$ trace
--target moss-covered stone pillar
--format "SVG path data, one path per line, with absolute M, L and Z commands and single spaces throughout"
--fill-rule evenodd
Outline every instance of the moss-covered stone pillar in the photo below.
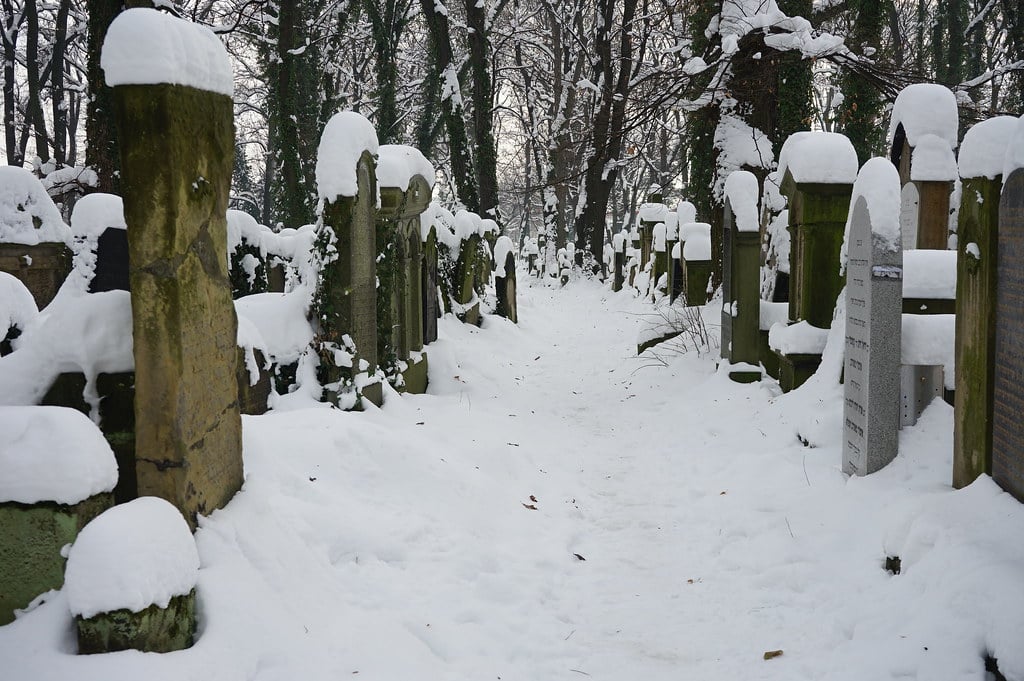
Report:
M 322 380 L 325 386 L 336 385 L 327 400 L 338 400 L 342 393 L 358 390 L 354 383 L 358 374 L 375 375 L 378 361 L 377 293 L 375 259 L 377 249 L 374 224 L 376 196 L 375 160 L 370 151 L 363 151 L 355 163 L 356 191 L 354 196 L 335 195 L 325 199 L 316 249 L 336 253 L 332 260 L 329 254 L 322 267 L 317 290 L 314 296 L 314 313 L 318 328 L 317 341 L 324 355 L 333 355 L 333 348 L 342 349 L 352 355 L 347 367 L 321 362 Z M 383 404 L 383 392 L 379 383 L 372 382 L 358 388 L 361 395 L 377 405 Z M 326 138 L 326 132 L 319 151 L 323 157 Z M 351 339 L 352 346 L 347 345 L 345 336 Z
M 789 231 L 791 239 L 790 264 L 790 321 L 808 321 L 811 325 L 821 328 L 830 327 L 837 298 L 843 286 L 843 278 L 840 274 L 839 260 L 853 184 L 797 183 L 787 170 L 781 188 L 789 203 Z
M 241 424 L 236 381 L 236 319 L 227 268 L 226 213 L 231 180 L 234 138 L 232 97 L 178 85 L 119 85 L 114 88 L 115 116 L 119 132 L 124 209 L 128 232 L 135 363 L 136 467 L 139 494 L 162 497 L 175 505 L 194 528 L 198 516 L 224 506 L 242 484 Z
M 748 365 L 729 372 L 730 378 L 738 382 L 752 382 L 760 379 L 759 360 L 759 324 L 760 306 L 759 289 L 760 267 L 760 235 L 757 229 L 740 229 L 728 195 L 725 201 L 723 225 L 724 229 L 723 274 L 723 305 L 721 319 L 721 356 L 732 365 Z
M 1002 178 L 1000 174 L 994 180 L 981 177 L 963 179 L 962 203 L 959 210 L 955 344 L 956 348 L 955 383 L 953 484 L 957 489 L 968 485 L 982 474 L 991 473 L 992 411 L 994 372 L 996 270 L 998 239 L 999 201 Z

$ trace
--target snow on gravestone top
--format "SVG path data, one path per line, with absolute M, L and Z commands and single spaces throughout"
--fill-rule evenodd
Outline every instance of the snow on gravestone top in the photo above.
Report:
M 982 177 L 993 179 L 1002 173 L 1008 149 L 1007 142 L 1012 139 L 1018 124 L 1018 118 L 1010 116 L 998 116 L 980 122 L 971 127 L 966 133 L 961 144 L 958 159 L 958 169 L 960 177 L 964 179 Z
M 691 223 L 696 222 L 696 208 L 690 201 L 681 201 L 677 204 L 676 211 L 679 227 Z
M 692 234 L 685 242 L 683 250 L 683 258 L 686 262 L 709 261 L 711 258 L 711 241 L 709 233 Z
M 680 241 L 687 242 L 695 237 L 705 237 L 710 238 L 710 231 L 711 227 L 709 223 L 697 222 L 691 222 L 682 225 L 680 228 Z
M 139 612 L 152 605 L 165 608 L 173 597 L 188 594 L 196 585 L 200 563 L 194 539 L 185 520 L 178 509 L 165 500 L 155 497 L 142 497 L 106 510 L 83 528 L 70 549 L 65 575 L 65 589 L 71 614 L 87 618 L 122 609 Z
M 613 248 L 615 252 L 621 253 L 624 249 L 628 236 L 627 230 L 623 230 L 613 235 Z
M 264 258 L 268 252 L 278 254 L 282 249 L 277 243 L 279 235 L 266 226 L 258 223 L 256 219 L 244 211 L 230 209 L 226 211 L 227 225 L 227 252 L 230 254 L 234 253 L 243 241 L 257 248 Z
M 951 182 L 957 179 L 957 164 L 952 149 L 945 139 L 933 134 L 924 134 L 919 137 L 912 156 L 910 179 L 914 181 L 928 181 Z
M 118 480 L 118 467 L 112 450 L 100 431 L 85 415 L 74 409 L 63 407 L 0 407 L 0 483 L 0 502 L 16 502 L 26 504 L 45 502 L 73 505 L 97 494 L 112 491 Z
M 357 165 L 364 151 L 376 156 L 379 149 L 378 139 L 373 125 L 363 116 L 351 111 L 344 111 L 336 114 L 329 120 L 323 132 L 318 149 L 315 175 L 320 199 L 332 201 L 340 197 L 355 197 L 358 193 Z
M 667 247 L 666 243 L 667 235 L 667 229 L 665 223 L 658 223 L 653 228 L 653 247 L 656 252 L 664 252 Z
M 437 241 L 447 246 L 449 250 L 457 254 L 459 249 L 459 241 L 455 235 L 456 220 L 454 215 L 445 207 L 435 201 L 430 204 L 421 216 L 420 223 L 422 241 L 427 242 L 431 228 L 435 230 Z
M 782 148 L 779 158 L 778 177 L 783 178 L 788 170 L 796 183 L 852 184 L 856 178 L 859 167 L 856 151 L 846 136 L 838 133 L 815 131 L 796 132 L 788 137 Z
M 460 243 L 465 240 L 474 235 L 478 235 L 482 236 L 484 233 L 484 225 L 479 215 L 465 210 L 460 210 L 454 215 L 455 227 L 455 236 Z
M 1024 115 L 1018 120 L 1016 128 L 1006 150 L 1002 174 L 1004 182 L 1015 169 L 1024 168 Z
M 418 149 L 404 145 L 386 145 L 379 145 L 377 172 L 378 184 L 382 187 L 397 188 L 403 192 L 407 191 L 412 177 L 419 175 L 425 179 L 429 187 L 434 188 L 436 173 L 434 167 Z
M 734 217 L 734 228 L 741 232 L 754 232 L 759 230 L 758 209 L 758 201 L 759 193 L 757 178 L 748 171 L 737 170 L 730 174 L 726 180 L 725 187 L 725 194 Z
M 70 243 L 72 234 L 70 228 L 64 224 L 60 213 L 40 181 L 29 171 L 17 166 L 0 166 L 0 243 L 11 243 L 31 245 L 47 242 L 57 242 Z
M 958 140 L 958 109 L 955 95 L 947 88 L 941 85 L 926 83 L 917 83 L 904 88 L 898 96 L 892 110 L 888 135 L 890 140 L 894 139 L 898 126 L 902 124 L 907 140 L 911 147 L 916 148 L 922 135 L 933 134 L 943 139 L 951 149 L 956 148 Z
M 205 27 L 150 8 L 137 7 L 125 10 L 116 17 L 107 31 L 101 54 L 101 65 L 107 86 L 168 84 L 185 86 L 233 97 L 233 74 L 230 60 L 224 46 L 214 33 Z
M 904 251 L 903 278 L 903 298 L 954 300 L 956 296 L 957 264 L 957 251 L 942 250 L 914 249 Z
M 665 221 L 669 212 L 667 206 L 661 203 L 642 203 L 638 210 L 639 221 L 656 223 Z
M 122 198 L 116 195 L 101 193 L 93 193 L 81 197 L 75 204 L 71 217 L 71 228 L 74 236 L 90 240 L 98 239 L 107 228 L 127 230 L 127 225 L 124 216 Z
M 19 279 L 5 272 L 0 272 L 0 341 L 4 338 L 10 328 L 15 327 L 24 331 L 39 313 L 35 301 L 30 292 Z
M 678 238 L 678 229 L 679 225 L 678 214 L 670 211 L 666 217 L 665 223 L 666 231 L 666 239 L 669 241 L 676 241 Z
M 495 244 L 494 254 L 494 258 L 496 265 L 495 270 L 496 276 L 504 278 L 509 275 L 507 268 L 507 256 L 515 250 L 514 244 L 508 236 L 502 235 L 497 240 Z
M 850 206 L 856 206 L 858 198 L 864 198 L 874 238 L 882 240 L 882 245 L 890 251 L 901 246 L 900 210 L 901 202 L 901 190 L 898 170 L 888 159 L 877 157 L 868 160 L 861 169 L 854 184 L 852 192 Z M 847 261 L 853 210 L 850 210 L 846 223 L 843 243 L 840 256 L 841 267 L 845 269 Z

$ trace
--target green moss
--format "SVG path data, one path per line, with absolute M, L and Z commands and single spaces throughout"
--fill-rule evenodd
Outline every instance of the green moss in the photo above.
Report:
M 121 609 L 87 618 L 75 617 L 80 654 L 93 654 L 132 649 L 148 652 L 162 653 L 185 649 L 192 645 L 195 626 L 195 607 L 196 593 L 194 589 L 187 594 L 172 597 L 166 608 L 160 608 L 154 604 L 139 612 Z

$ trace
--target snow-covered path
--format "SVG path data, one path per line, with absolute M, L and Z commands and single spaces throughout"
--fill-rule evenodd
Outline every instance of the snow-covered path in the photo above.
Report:
M 903 432 L 901 457 L 879 475 L 849 481 L 839 472 L 840 390 L 826 382 L 780 398 L 770 386 L 739 386 L 716 372 L 713 356 L 668 357 L 667 367 L 635 354 L 635 338 L 648 305 L 587 281 L 556 290 L 532 281 L 520 286 L 520 326 L 489 317 L 481 330 L 442 319 L 442 339 L 430 346 L 431 394 L 390 400 L 383 410 L 358 415 L 316 408 L 245 419 L 247 484 L 228 507 L 205 521 L 196 536 L 203 564 L 200 575 L 201 630 L 193 649 L 164 655 L 125 653 L 77 658 L 63 594 L 0 631 L 0 668 L 13 670 L 10 679 L 372 679 L 377 680 L 736 679 L 985 679 L 982 656 L 991 651 L 1009 678 L 1024 678 L 1022 556 L 1020 506 L 986 479 L 957 494 L 948 490 L 952 410 L 933 404 L 918 427 Z M 896 578 L 882 568 L 886 554 L 900 554 L 904 573 Z

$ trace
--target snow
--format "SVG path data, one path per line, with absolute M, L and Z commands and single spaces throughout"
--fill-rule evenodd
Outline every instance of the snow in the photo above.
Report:
M 507 267 L 507 256 L 511 253 L 515 253 L 515 247 L 513 242 L 508 236 L 502 235 L 496 240 L 494 249 L 495 275 L 501 277 L 509 277 L 509 273 Z
M 692 234 L 686 239 L 683 249 L 683 259 L 688 262 L 705 261 L 711 260 L 711 251 L 712 253 L 710 234 Z
M 128 9 L 118 14 L 106 32 L 101 55 L 101 66 L 107 86 L 166 84 L 186 86 L 232 97 L 234 92 L 232 66 L 224 46 L 213 32 L 205 27 L 150 8 L 137 7 Z
M 460 210 L 454 215 L 455 227 L 455 236 L 460 243 L 475 235 L 483 236 L 484 232 L 484 225 L 479 215 L 465 210 Z
M 15 352 L 0 359 L 0 405 L 36 404 L 60 373 L 81 371 L 86 377 L 84 397 L 91 408 L 94 420 L 98 420 L 99 395 L 96 391 L 96 380 L 99 373 L 115 373 L 133 371 L 131 295 L 126 291 L 110 291 L 78 296 L 59 296 L 42 311 L 14 343 Z
M 792 134 L 785 141 L 779 155 L 778 177 L 785 177 L 787 169 L 796 183 L 852 184 L 856 179 L 859 167 L 856 151 L 846 136 L 838 133 L 818 131 L 806 131 Z
M 667 229 L 664 223 L 658 223 L 653 227 L 652 234 L 652 240 L 653 250 L 656 252 L 665 252 L 667 247 L 666 245 Z
M 912 154 L 910 180 L 915 181 L 935 181 L 952 182 L 957 179 L 958 174 L 957 163 L 952 149 L 944 138 L 931 134 L 921 134 L 918 139 Z
M 929 83 L 917 83 L 904 88 L 897 97 L 892 109 L 888 139 L 892 141 L 899 125 L 903 126 L 907 140 L 912 148 L 916 148 L 921 136 L 929 134 L 935 135 L 943 139 L 951 150 L 958 146 L 958 132 L 959 120 L 957 103 L 954 94 L 947 88 L 941 85 Z
M 683 242 L 689 241 L 692 237 L 706 237 L 710 240 L 710 233 L 711 227 L 710 223 L 694 222 L 682 224 L 680 228 L 679 240 Z
M 79 198 L 72 211 L 71 218 L 71 227 L 74 237 L 95 241 L 109 228 L 126 230 L 127 227 L 123 211 L 123 203 L 121 197 L 104 193 L 92 193 Z
M 396 188 L 404 192 L 408 190 L 411 179 L 415 176 L 424 177 L 429 187 L 433 188 L 435 181 L 435 170 L 433 166 L 419 150 L 411 146 L 384 144 L 379 146 L 378 151 L 377 179 L 380 186 Z
M 902 314 L 901 361 L 903 365 L 943 366 L 946 386 L 949 390 L 954 387 L 955 353 L 954 341 L 955 331 L 955 314 L 928 315 L 910 314 Z
M 426 242 L 433 228 L 438 242 L 446 245 L 457 256 L 460 246 L 460 241 L 455 237 L 456 221 L 455 216 L 446 208 L 436 201 L 430 204 L 421 216 L 420 223 L 422 240 Z
M 45 406 L 1 406 L 0 411 L 0 481 L 0 502 L 15 502 L 26 504 L 45 502 L 73 505 L 97 494 L 112 491 L 118 480 L 118 467 L 112 450 L 100 431 L 84 414 L 72 408 Z
M 696 208 L 692 202 L 683 200 L 684 201 L 679 201 L 676 207 L 676 213 L 679 227 L 691 223 L 696 222 Z
M 737 231 L 744 232 L 755 232 L 759 230 L 758 203 L 759 191 L 757 178 L 751 172 L 739 170 L 730 174 L 725 183 L 725 195 L 734 216 L 734 226 Z
M 24 331 L 38 315 L 38 310 L 35 301 L 30 292 L 19 279 L 5 272 L 0 271 L 0 341 L 2 341 L 12 327 Z
M 1018 121 L 1015 132 L 1007 145 L 1002 174 L 1004 182 L 1015 169 L 1024 168 L 1024 115 Z
M 47 242 L 61 242 L 71 244 L 71 229 L 64 224 L 59 211 L 39 180 L 27 170 L 14 166 L 0 166 L 0 243 L 13 243 L 31 245 Z
M 789 320 L 789 302 L 773 302 L 762 299 L 760 301 L 760 311 L 759 318 L 760 330 L 771 330 L 775 324 L 787 325 Z
M 914 298 L 952 300 L 956 299 L 957 265 L 957 252 L 949 250 L 912 249 L 903 252 L 903 298 Z
M 901 247 L 900 213 L 901 209 L 901 186 L 898 172 L 889 160 L 881 157 L 876 157 L 868 160 L 861 169 L 854 184 L 851 198 L 840 259 L 843 269 L 847 261 L 851 226 L 856 206 L 859 200 L 863 199 L 871 222 L 872 235 L 890 251 Z
M 260 293 L 242 297 L 235 301 L 235 307 L 241 325 L 243 319 L 252 324 L 258 334 L 251 343 L 261 338 L 268 358 L 282 365 L 294 363 L 309 346 L 315 333 L 307 317 L 310 300 L 310 291 L 305 287 L 301 287 L 287 293 Z
M 618 232 L 613 235 L 613 248 L 615 252 L 623 252 L 628 236 L 627 232 Z
M 320 200 L 334 201 L 339 197 L 356 197 L 358 192 L 357 165 L 364 151 L 376 156 L 379 148 L 376 132 L 372 124 L 362 115 L 352 111 L 343 111 L 334 115 L 328 122 L 321 137 L 318 149 L 315 174 Z
M 229 254 L 235 253 L 240 245 L 244 242 L 257 248 L 264 257 L 271 251 L 278 253 L 283 249 L 275 243 L 279 237 L 269 227 L 259 224 L 254 217 L 244 211 L 229 209 L 226 214 L 227 224 L 227 250 Z
M 717 162 L 718 169 L 716 185 L 712 188 L 716 197 L 723 197 L 724 179 L 743 167 L 771 169 L 775 160 L 771 140 L 761 131 L 752 127 L 735 114 L 723 112 L 714 136 L 714 147 L 720 151 Z
M 787 326 L 784 322 L 771 325 L 769 332 L 769 345 L 772 350 L 786 355 L 801 354 L 822 354 L 825 348 L 829 333 L 829 329 L 823 329 L 813 326 L 806 321 L 801 321 Z
M 652 223 L 663 222 L 667 219 L 669 212 L 668 208 L 662 203 L 642 203 L 638 209 L 638 216 L 640 221 Z
M 1018 122 L 1017 118 L 1010 116 L 998 116 L 976 123 L 965 134 L 959 150 L 958 161 L 959 176 L 964 179 L 979 177 L 993 179 L 1002 174 L 1008 148 L 1008 141 L 1013 138 Z
M 73 616 L 85 618 L 122 609 L 138 612 L 152 605 L 165 608 L 173 597 L 188 594 L 197 584 L 200 563 L 195 541 L 184 518 L 171 503 L 156 497 L 141 497 L 106 510 L 83 528 L 70 549 L 65 576 L 65 588 L 68 608 Z
M 740 386 L 715 369 L 718 350 L 635 354 L 636 332 L 661 309 L 584 277 L 567 284 L 530 278 L 519 287 L 520 326 L 488 315 L 481 329 L 444 317 L 431 347 L 428 395 L 388 395 L 384 407 L 357 414 L 316 408 L 243 418 L 246 485 L 225 508 L 201 520 L 195 539 L 201 562 L 197 584 L 199 631 L 196 646 L 173 654 L 75 655 L 67 586 L 0 631 L 4 677 L 42 681 L 85 679 L 168 681 L 215 677 L 227 681 L 283 679 L 650 679 L 737 679 L 845 681 L 919 679 L 984 680 L 983 654 L 991 653 L 1008 679 L 1024 678 L 1024 584 L 1024 508 L 984 477 L 964 490 L 951 490 L 953 410 L 939 400 L 900 435 L 899 457 L 882 471 L 859 479 L 841 474 L 844 317 L 836 316 L 819 372 L 797 390 L 782 395 L 772 380 Z M 895 577 L 882 568 L 887 554 L 904 558 L 903 573 Z M 713 304 L 697 309 L 712 323 L 721 310 Z M 719 332 L 709 323 L 712 347 Z
M 677 260 L 681 258 L 681 243 L 677 242 L 673 244 L 670 256 L 672 259 Z

